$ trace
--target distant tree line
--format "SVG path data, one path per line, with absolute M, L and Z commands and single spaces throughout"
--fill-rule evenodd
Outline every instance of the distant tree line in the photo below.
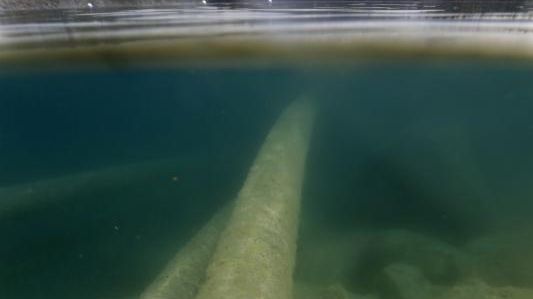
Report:
M 467 0 L 469 1 L 461 0 L 441 0 L 439 1 L 435 1 L 437 6 L 447 11 L 452 12 L 481 12 L 517 12 L 526 10 L 530 5 L 531 7 L 532 2 L 527 0 Z

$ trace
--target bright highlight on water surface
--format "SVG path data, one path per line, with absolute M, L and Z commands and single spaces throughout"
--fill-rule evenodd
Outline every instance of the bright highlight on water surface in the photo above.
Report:
M 85 2 L 85 7 L 78 10 L 68 10 L 62 11 L 46 10 L 33 14 L 29 12 L 22 15 L 7 14 L 1 28 L 6 34 L 0 42 L 0 59 L 12 59 L 32 54 L 34 48 L 63 50 L 76 53 L 83 52 L 87 46 L 126 52 L 121 46 L 122 42 L 151 52 L 160 51 L 159 44 L 171 45 L 176 49 L 158 55 L 185 55 L 192 58 L 216 57 L 221 54 L 233 56 L 254 56 L 288 58 L 295 60 L 303 56 L 323 55 L 323 60 L 339 57 L 369 55 L 391 52 L 404 55 L 421 52 L 445 55 L 531 57 L 532 14 L 523 4 L 518 12 L 500 12 L 466 13 L 444 6 L 430 3 L 413 5 L 407 2 L 401 2 L 397 5 L 378 2 L 373 5 L 356 1 L 343 3 L 317 2 L 316 6 L 306 6 L 300 2 L 269 3 L 265 1 L 241 8 L 215 2 L 190 3 L 177 7 L 168 6 L 136 9 L 106 9 L 91 2 Z M 141 51 L 128 51 L 124 55 L 147 55 Z M 301 55 L 290 55 L 297 52 Z

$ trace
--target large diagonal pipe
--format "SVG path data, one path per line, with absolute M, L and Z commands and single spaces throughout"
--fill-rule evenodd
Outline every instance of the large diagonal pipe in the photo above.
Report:
M 268 135 L 235 202 L 235 207 L 227 226 L 223 231 L 208 269 L 206 281 L 199 290 L 197 299 L 288 299 L 292 297 L 292 277 L 295 260 L 297 233 L 301 194 L 305 163 L 314 116 L 314 104 L 304 98 L 291 104 L 282 114 Z

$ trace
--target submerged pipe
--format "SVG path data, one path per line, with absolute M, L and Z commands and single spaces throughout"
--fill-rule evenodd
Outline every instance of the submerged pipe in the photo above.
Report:
M 216 214 L 174 257 L 146 290 L 141 294 L 140 299 L 193 299 L 196 295 L 200 284 L 204 281 L 207 267 L 220 235 L 224 228 L 228 220 L 233 205 L 228 205 Z
M 310 101 L 303 99 L 291 104 L 282 114 L 268 135 L 235 202 L 235 207 L 227 226 L 223 231 L 208 269 L 206 281 L 199 290 L 197 299 L 290 299 L 292 295 L 292 277 L 295 260 L 297 232 L 304 168 L 314 116 L 314 107 Z
M 176 171 L 182 169 L 185 162 L 190 163 L 188 158 L 144 162 L 140 163 L 111 167 L 101 170 L 90 171 L 72 175 L 12 186 L 0 188 L 0 218 L 7 215 L 10 215 L 54 203 L 60 202 L 68 197 L 96 189 L 121 186 L 127 186 L 139 181 L 155 176 L 169 176 L 169 181 Z

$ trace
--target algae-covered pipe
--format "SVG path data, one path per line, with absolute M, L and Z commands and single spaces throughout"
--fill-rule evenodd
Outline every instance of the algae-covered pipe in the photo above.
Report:
M 179 171 L 183 169 L 184 165 L 189 165 L 194 162 L 188 157 L 186 158 L 181 158 L 162 160 L 144 162 L 120 166 L 111 167 L 100 170 L 95 170 L 67 176 L 43 180 L 31 183 L 23 184 L 0 188 L 0 218 L 4 216 L 47 205 L 53 203 L 57 203 L 72 196 L 97 189 L 103 188 L 125 186 L 156 176 L 160 176 L 162 180 L 165 179 L 171 180 L 174 175 Z
M 208 265 L 220 235 L 224 228 L 228 220 L 233 205 L 228 205 L 216 214 L 174 257 L 146 290 L 140 296 L 141 299 L 193 299 L 196 295 L 200 284 L 204 281 Z
M 198 294 L 197 299 L 288 299 L 292 297 L 292 277 L 295 260 L 297 232 L 304 168 L 314 116 L 314 104 L 305 98 L 291 104 L 282 114 L 268 135 L 259 153 L 237 198 L 233 212 L 227 226 L 221 236 L 207 271 L 207 277 Z

